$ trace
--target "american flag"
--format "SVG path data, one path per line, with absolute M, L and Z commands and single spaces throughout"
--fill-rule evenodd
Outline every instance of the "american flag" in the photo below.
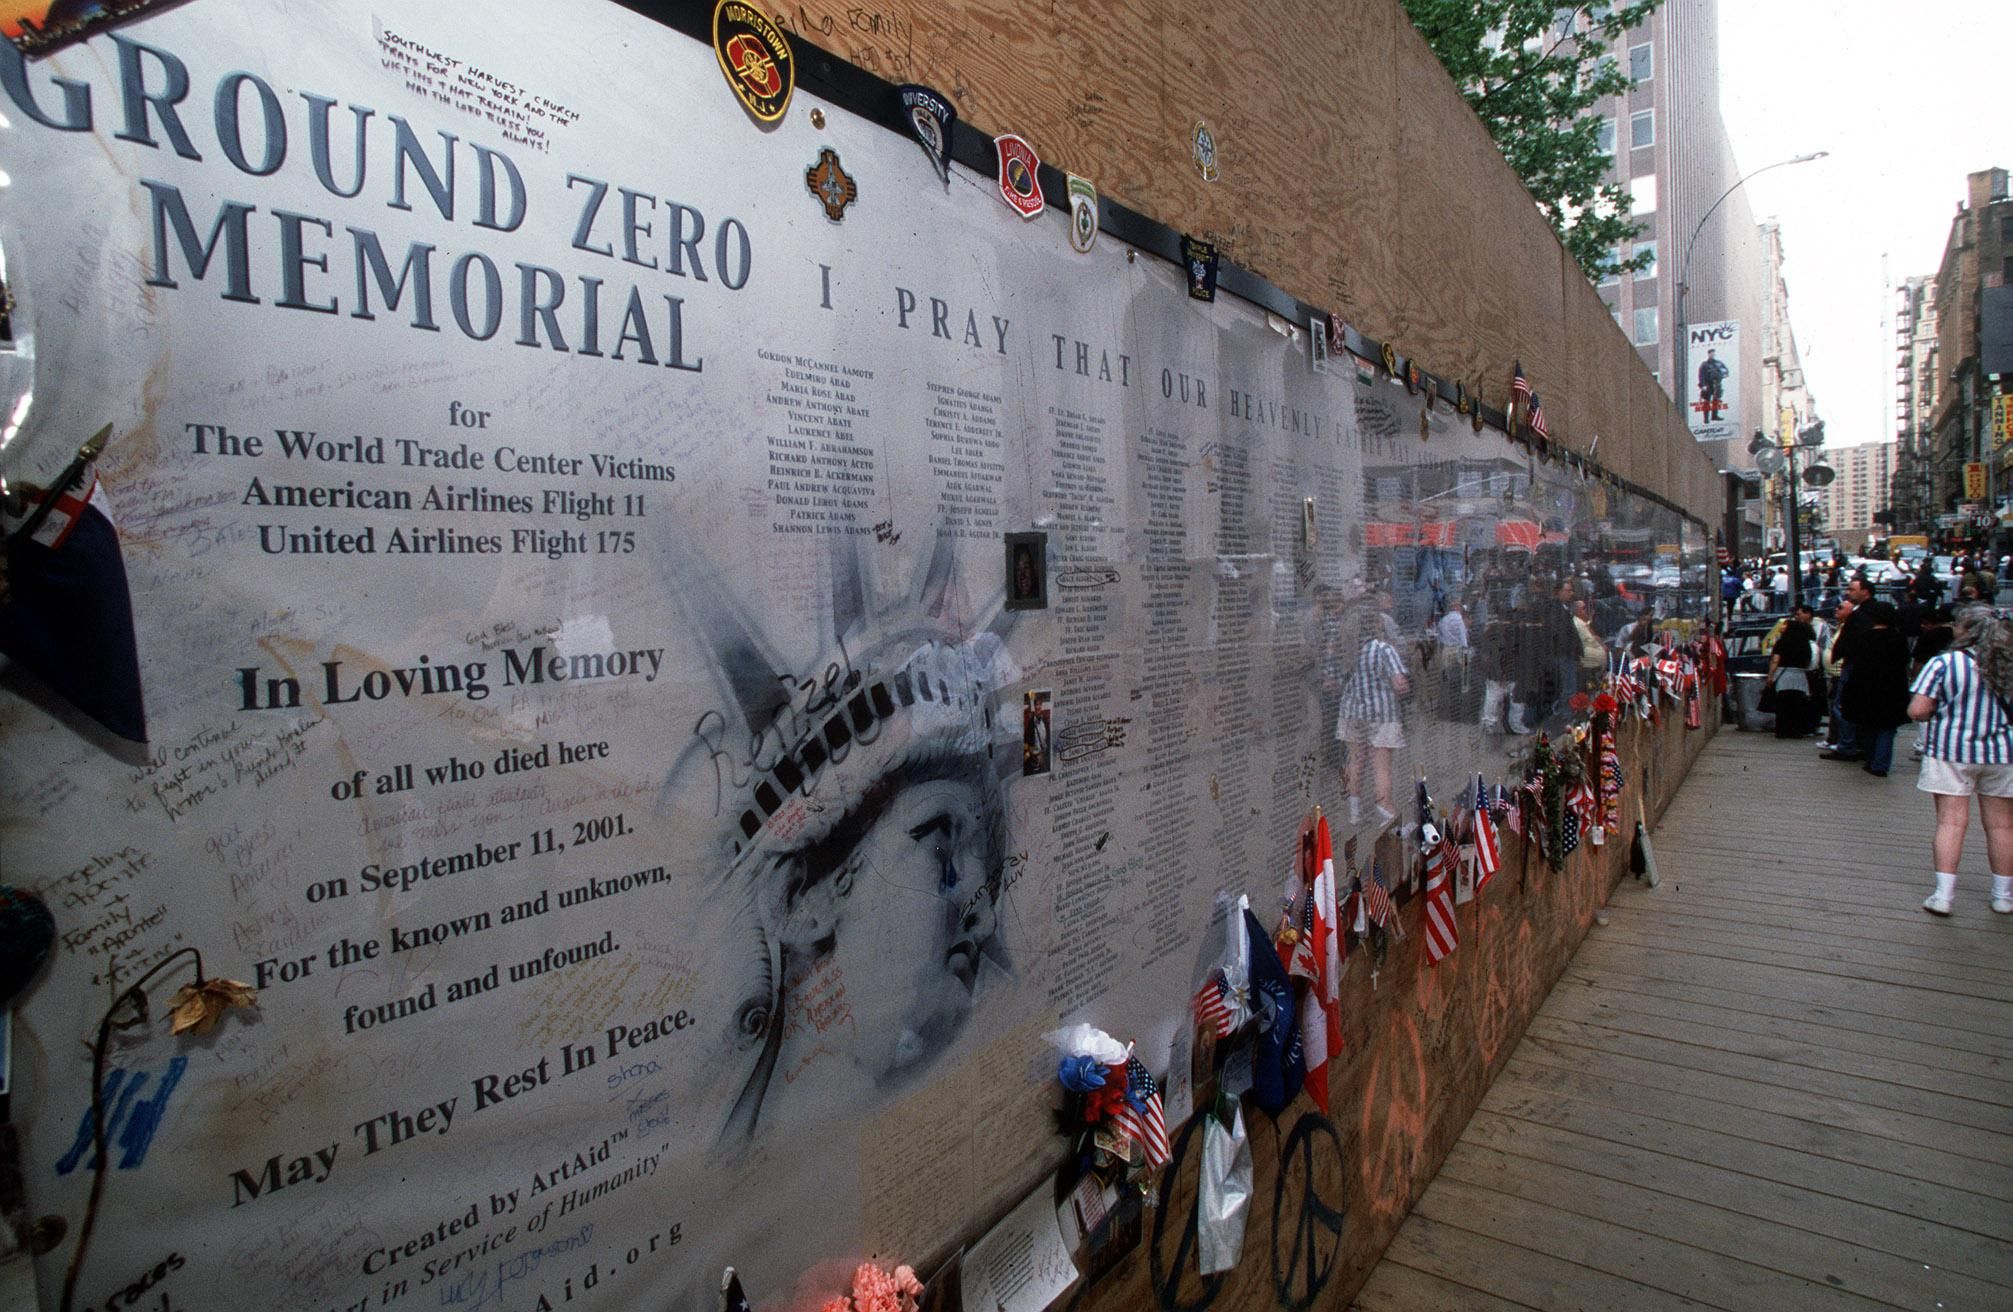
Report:
M 1237 1022 L 1234 1010 L 1229 1000 L 1228 988 L 1220 972 L 1214 969 L 1194 996 L 1193 1007 L 1197 1022 L 1212 1029 L 1219 1038 L 1228 1036 L 1235 1030 Z
M 1458 926 L 1453 899 L 1452 875 L 1455 858 L 1450 845 L 1443 838 L 1428 855 L 1425 889 L 1425 948 L 1429 964 L 1436 964 L 1458 947 Z
M 1527 380 L 1521 368 L 1521 364 L 1518 360 L 1513 366 L 1513 375 L 1510 386 L 1511 396 L 1511 415 L 1513 429 L 1519 406 L 1528 406 L 1532 398 L 1532 393 Z
M 1549 429 L 1538 394 L 1531 392 L 1529 399 L 1529 412 L 1527 424 L 1532 433 L 1542 439 L 1549 439 Z
M 1127 1063 L 1127 1097 L 1112 1118 L 1114 1126 L 1141 1145 L 1149 1169 L 1163 1165 L 1170 1159 L 1171 1153 L 1165 1124 L 1162 1100 L 1156 1083 L 1145 1066 L 1135 1057 L 1129 1057 Z
M 1487 789 L 1481 775 L 1477 774 L 1475 780 L 1477 803 L 1475 815 L 1476 879 L 1476 893 L 1480 893 L 1500 867 L 1501 854 Z
M 1371 881 L 1367 886 L 1358 881 L 1365 913 L 1372 922 L 1387 929 L 1392 927 L 1396 921 L 1395 909 L 1390 899 L 1388 887 L 1382 874 L 1381 862 L 1373 862 Z

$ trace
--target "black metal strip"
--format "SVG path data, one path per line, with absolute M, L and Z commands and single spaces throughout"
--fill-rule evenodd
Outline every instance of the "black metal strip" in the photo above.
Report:
M 797 85 L 807 93 L 907 138 L 909 134 L 893 84 L 793 32 L 789 37 L 797 62 Z M 1100 229 L 1118 241 L 1181 266 L 1181 233 L 1099 192 Z M 1330 311 L 1300 300 L 1251 271 L 1225 260 L 1219 267 L 1218 288 L 1305 328 L 1314 316 L 1326 317 Z M 611 0 L 618 6 L 711 46 L 713 5 L 701 0 Z M 961 118 L 952 131 L 951 159 L 985 178 L 995 175 L 997 164 L 992 137 Z M 1621 490 L 1674 513 L 1704 529 L 1707 523 L 1662 495 L 1611 473 L 1595 459 L 1580 455 L 1581 463 Z M 1067 212 L 1066 173 L 1044 162 L 1037 175 L 1048 205 Z M 1368 362 L 1381 362 L 1386 344 L 1348 327 L 1344 335 L 1348 350 Z M 1483 421 L 1515 443 L 1505 412 L 1479 403 Z M 1435 394 L 1451 407 L 1455 400 L 1452 382 L 1422 367 Z M 1395 355 L 1401 372 L 1413 360 Z

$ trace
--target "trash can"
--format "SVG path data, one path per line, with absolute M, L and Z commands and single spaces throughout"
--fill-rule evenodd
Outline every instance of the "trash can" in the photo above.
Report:
M 1773 712 L 1764 712 L 1759 709 L 1761 695 L 1766 683 L 1766 673 L 1751 673 L 1737 673 L 1732 676 L 1730 691 L 1734 702 L 1735 720 L 1739 730 L 1750 732 L 1774 732 L 1775 718 Z

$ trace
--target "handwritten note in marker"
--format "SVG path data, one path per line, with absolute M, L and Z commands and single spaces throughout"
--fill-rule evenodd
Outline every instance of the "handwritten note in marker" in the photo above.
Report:
M 1058 1224 L 1051 1183 L 1045 1180 L 963 1256 L 963 1312 L 1041 1312 L 1075 1281 L 1078 1274 Z

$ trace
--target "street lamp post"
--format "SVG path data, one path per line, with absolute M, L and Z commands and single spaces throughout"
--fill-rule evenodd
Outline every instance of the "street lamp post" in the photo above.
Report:
M 1689 370 L 1688 331 L 1685 303 L 1688 290 L 1689 274 L 1695 245 L 1706 223 L 1721 204 L 1751 179 L 1773 169 L 1810 162 L 1826 157 L 1829 151 L 1820 150 L 1779 161 L 1754 170 L 1740 178 L 1714 201 L 1695 226 L 1687 243 L 1684 260 L 1676 287 L 1676 394 L 1682 414 Z M 1689 414 L 1684 417 L 1689 428 Z
M 1801 586 L 1800 500 L 1804 484 L 1820 489 L 1834 480 L 1835 472 L 1823 462 L 1822 444 L 1824 424 L 1820 419 L 1798 433 L 1792 432 L 1780 443 L 1770 440 L 1758 428 L 1749 446 L 1750 453 L 1761 456 L 1764 472 L 1780 476 L 1784 481 L 1783 507 L 1790 603 L 1792 607 L 1802 603 Z M 1807 459 L 1811 462 L 1799 471 L 1799 458 Z

